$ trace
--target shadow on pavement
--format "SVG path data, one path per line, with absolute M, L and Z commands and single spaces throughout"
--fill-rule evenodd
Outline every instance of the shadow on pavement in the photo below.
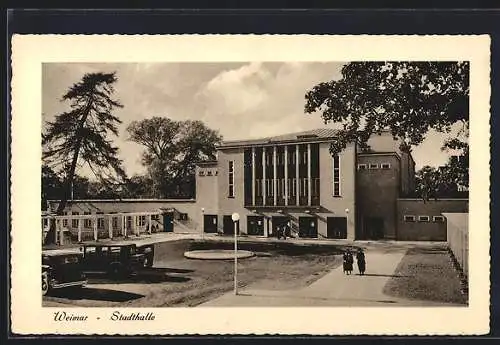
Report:
M 119 302 L 124 302 L 137 299 L 144 297 L 144 295 L 115 290 L 108 289 L 94 288 L 90 288 L 86 287 L 79 289 L 65 289 L 55 290 L 49 297 L 63 298 L 73 300 L 94 300 L 98 301 Z
M 144 268 L 135 274 L 127 277 L 121 277 L 114 279 L 104 273 L 86 273 L 90 284 L 122 284 L 126 283 L 133 284 L 156 283 L 168 282 L 179 283 L 190 281 L 191 278 L 173 274 L 177 274 L 194 272 L 193 270 L 189 270 L 166 268 Z
M 368 276 L 381 277 L 398 278 L 411 278 L 411 276 L 403 275 L 397 275 L 379 274 L 374 274 L 366 273 L 362 275 L 358 273 L 357 272 L 356 276 Z

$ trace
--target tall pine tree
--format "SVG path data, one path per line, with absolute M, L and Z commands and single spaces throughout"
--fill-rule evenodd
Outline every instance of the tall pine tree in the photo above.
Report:
M 115 73 L 90 73 L 84 75 L 81 81 L 71 86 L 61 101 L 70 103 L 70 111 L 57 115 L 54 121 L 46 123 L 46 130 L 42 136 L 43 154 L 43 161 L 64 177 L 62 192 L 56 214 L 61 216 L 66 206 L 69 198 L 77 166 L 87 166 L 99 180 L 114 179 L 125 179 L 125 173 L 122 167 L 122 162 L 118 157 L 118 149 L 107 136 L 111 134 L 118 136 L 117 126 L 122 121 L 113 114 L 116 109 L 124 106 L 113 98 L 114 89 L 113 85 L 117 80 Z M 46 243 L 54 242 L 55 223 L 53 221 L 46 239 Z

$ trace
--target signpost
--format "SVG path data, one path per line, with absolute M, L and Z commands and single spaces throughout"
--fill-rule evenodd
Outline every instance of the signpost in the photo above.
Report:
M 237 277 L 237 227 L 240 217 L 238 213 L 233 213 L 231 217 L 233 221 L 234 225 L 234 294 L 236 295 L 238 294 Z

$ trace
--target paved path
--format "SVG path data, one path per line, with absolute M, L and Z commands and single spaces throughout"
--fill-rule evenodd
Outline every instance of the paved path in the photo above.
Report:
M 294 307 L 303 306 L 433 306 L 446 304 L 423 301 L 412 301 L 391 297 L 383 294 L 383 288 L 392 275 L 406 251 L 399 251 L 391 253 L 382 253 L 369 250 L 366 254 L 367 262 L 367 271 L 365 276 L 358 276 L 357 272 L 350 275 L 344 275 L 341 265 L 309 286 L 296 290 L 261 290 L 249 288 L 241 289 L 237 296 L 232 292 L 200 305 L 202 307 L 227 307 L 231 306 L 242 307 L 248 307 L 265 306 L 269 307 L 290 306 Z

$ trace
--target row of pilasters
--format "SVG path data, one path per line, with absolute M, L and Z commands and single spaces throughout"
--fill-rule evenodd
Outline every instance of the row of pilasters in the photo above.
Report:
M 251 205 L 257 205 L 257 188 L 261 187 L 262 206 L 279 206 L 278 197 L 278 162 L 277 158 L 278 152 L 278 146 L 270 146 L 266 147 L 262 147 L 261 158 L 261 168 L 256 164 L 257 151 L 256 147 L 252 147 L 251 152 Z M 283 187 L 284 201 L 284 206 L 288 206 L 291 195 L 291 184 L 288 183 L 289 178 L 292 182 L 295 177 L 295 205 L 301 205 L 301 186 L 300 163 L 300 150 L 301 144 L 295 144 L 294 147 L 290 145 L 283 146 L 284 156 L 284 183 Z M 305 144 L 307 151 L 307 197 L 306 206 L 312 206 L 312 190 L 313 182 L 311 144 Z M 272 179 L 273 198 L 269 200 L 266 187 L 266 180 Z M 289 154 L 294 154 L 296 158 L 295 160 L 294 169 L 291 169 L 291 164 L 288 164 Z M 262 177 L 260 182 L 261 186 L 257 186 L 257 169 L 262 168 Z M 272 165 L 267 165 L 266 155 L 272 152 Z M 272 169 L 271 174 L 267 169 Z

